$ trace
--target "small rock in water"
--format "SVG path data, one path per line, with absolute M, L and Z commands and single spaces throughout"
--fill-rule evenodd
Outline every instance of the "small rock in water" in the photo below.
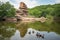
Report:
M 34 33 L 34 31 L 31 32 Z
M 31 34 L 31 32 L 27 32 L 30 34 Z

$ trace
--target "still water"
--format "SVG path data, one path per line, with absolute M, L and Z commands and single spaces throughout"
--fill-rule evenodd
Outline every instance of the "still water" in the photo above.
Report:
M 59 32 L 60 27 L 55 24 L 54 24 L 50 26 L 50 24 L 48 27 L 48 25 L 37 22 L 33 23 L 15 23 L 17 24 L 13 23 L 9 23 L 3 22 L 4 23 L 0 23 L 0 40 L 60 40 L 60 30 Z

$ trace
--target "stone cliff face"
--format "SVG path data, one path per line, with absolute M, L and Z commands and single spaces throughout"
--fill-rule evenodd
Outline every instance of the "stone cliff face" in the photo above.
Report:
M 22 17 L 26 17 L 28 13 L 27 5 L 23 2 L 20 2 L 20 4 L 19 8 L 16 12 L 16 16 L 20 18 L 22 15 Z
M 20 1 L 20 5 L 19 9 L 27 9 L 27 5 L 25 3 L 21 2 Z

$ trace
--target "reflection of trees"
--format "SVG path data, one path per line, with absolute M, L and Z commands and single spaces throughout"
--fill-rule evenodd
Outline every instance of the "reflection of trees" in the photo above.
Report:
M 3 22 L 5 23 L 0 23 L 0 33 L 1 37 L 0 35 L 0 40 L 9 40 L 9 39 L 13 34 L 14 36 L 15 29 L 13 25 L 15 24 L 11 23 L 7 23 Z
M 20 36 L 23 37 L 24 37 L 27 31 L 28 27 L 27 23 L 22 23 L 18 26 L 18 30 L 20 31 Z
M 56 22 L 53 23 L 51 28 L 54 30 L 51 30 L 57 33 L 60 34 L 60 24 Z
M 55 32 L 59 34 L 60 34 L 60 29 L 59 31 L 60 27 L 60 24 L 58 23 L 54 23 L 54 22 L 50 24 L 43 23 L 37 22 L 33 23 L 32 23 L 28 25 L 29 27 L 40 31 L 46 31 L 51 32 Z

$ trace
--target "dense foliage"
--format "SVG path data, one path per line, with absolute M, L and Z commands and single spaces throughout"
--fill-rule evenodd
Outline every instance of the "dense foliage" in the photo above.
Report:
M 59 22 L 60 24 L 60 4 L 55 4 L 51 5 L 45 5 L 37 6 L 33 8 L 29 9 L 29 14 L 36 17 L 40 17 L 38 18 L 42 17 L 42 16 L 47 18 L 49 20 L 46 22 L 50 23 L 54 21 L 55 22 Z
M 15 15 L 16 10 L 15 9 L 9 2 L 3 3 L 0 2 L 0 18 L 7 17 L 14 17 Z
M 41 17 L 42 16 L 47 17 L 47 15 L 56 16 L 56 17 L 60 16 L 60 4 L 55 4 L 53 5 L 43 5 L 39 6 L 29 9 L 29 14 L 34 16 L 37 17 Z

